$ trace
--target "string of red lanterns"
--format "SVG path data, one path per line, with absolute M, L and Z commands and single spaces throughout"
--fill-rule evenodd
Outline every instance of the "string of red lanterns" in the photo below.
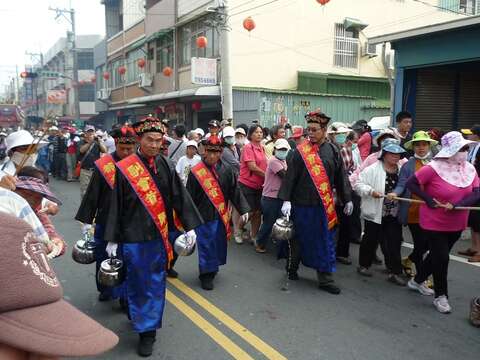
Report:
M 141 58 L 137 60 L 137 64 L 139 68 L 143 69 L 145 66 L 146 62 L 144 58 Z
M 243 22 L 243 27 L 249 32 L 250 32 L 255 29 L 256 25 L 254 21 L 251 17 L 247 17 Z
M 206 48 L 208 44 L 208 40 L 207 37 L 203 36 L 198 36 L 196 40 L 196 44 L 198 48 Z
M 173 71 L 173 69 L 171 67 L 167 66 L 163 68 L 162 72 L 164 76 L 169 77 L 172 75 Z

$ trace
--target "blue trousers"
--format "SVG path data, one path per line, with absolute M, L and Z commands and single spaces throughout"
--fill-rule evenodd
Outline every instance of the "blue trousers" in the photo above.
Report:
M 199 260 L 199 268 L 200 274 L 218 272 L 220 266 L 226 264 L 227 256 L 227 241 L 225 228 L 223 223 L 219 220 L 214 220 L 201 225 L 195 229 L 197 236 L 197 244 Z
M 261 226 L 257 235 L 257 244 L 262 247 L 266 246 L 271 234 L 272 228 L 275 222 L 278 218 L 282 216 L 281 209 L 283 201 L 277 198 L 272 198 L 263 196 L 261 200 L 263 219 Z
M 335 271 L 336 267 L 335 244 L 334 238 L 335 234 L 335 230 L 329 230 L 326 216 L 323 205 L 313 207 L 292 205 L 292 219 L 294 223 L 295 238 L 300 248 L 300 259 L 303 265 L 317 270 L 321 272 L 326 272 L 330 273 Z

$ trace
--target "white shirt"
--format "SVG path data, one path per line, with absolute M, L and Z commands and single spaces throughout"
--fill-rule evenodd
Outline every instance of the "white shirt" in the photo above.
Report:
M 199 163 L 201 161 L 201 157 L 198 155 L 193 155 L 195 156 L 191 159 L 190 159 L 185 155 L 179 159 L 177 164 L 176 166 L 176 170 L 183 184 L 186 185 L 189 173 L 192 167 Z
M 107 153 L 113 153 L 116 149 L 115 142 L 114 138 L 108 135 L 107 136 L 105 140 L 104 138 L 103 144 L 105 145 L 107 149 Z

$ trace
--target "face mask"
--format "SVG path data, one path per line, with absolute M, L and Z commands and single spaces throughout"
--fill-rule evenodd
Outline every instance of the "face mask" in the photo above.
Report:
M 352 150 L 353 150 L 357 149 L 358 145 L 355 143 L 353 143 L 352 146 Z
M 229 145 L 233 145 L 235 142 L 234 138 L 230 136 L 229 137 L 225 137 L 224 139 L 225 143 Z
M 285 160 L 288 154 L 288 150 L 275 150 L 275 156 L 280 160 Z
M 347 135 L 345 134 L 339 134 L 335 135 L 335 141 L 339 144 L 344 144 L 346 140 Z
M 24 153 L 18 152 L 14 152 L 11 157 L 12 162 L 16 164 L 16 165 L 20 165 L 24 157 Z M 31 154 L 25 162 L 23 166 L 34 166 L 35 163 L 37 159 L 38 155 L 36 152 L 35 154 Z
M 432 155 L 431 152 L 429 152 L 424 156 L 422 157 L 416 154 L 414 154 L 414 157 L 417 159 L 421 160 L 425 160 L 431 158 Z
M 236 141 L 236 143 L 240 145 L 244 145 L 245 143 L 245 138 L 237 138 Z
M 468 154 L 469 153 L 464 151 L 462 152 L 458 152 L 450 158 L 450 160 L 456 163 L 463 163 L 467 161 Z

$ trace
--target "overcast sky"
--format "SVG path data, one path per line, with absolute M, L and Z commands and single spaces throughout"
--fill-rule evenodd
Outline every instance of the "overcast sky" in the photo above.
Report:
M 104 6 L 100 4 L 100 0 L 0 0 L 0 35 L 2 50 L 0 58 L 0 93 L 4 91 L 4 86 L 15 73 L 15 65 L 19 65 L 19 72 L 23 71 L 25 64 L 32 64 L 30 57 L 25 55 L 25 51 L 37 53 L 41 51 L 45 53 L 60 37 L 65 37 L 66 31 L 70 29 L 70 23 L 63 18 L 55 19 L 55 12 L 49 11 L 49 7 L 69 8 L 70 4 L 75 10 L 76 29 L 77 35 L 92 34 L 105 35 Z

